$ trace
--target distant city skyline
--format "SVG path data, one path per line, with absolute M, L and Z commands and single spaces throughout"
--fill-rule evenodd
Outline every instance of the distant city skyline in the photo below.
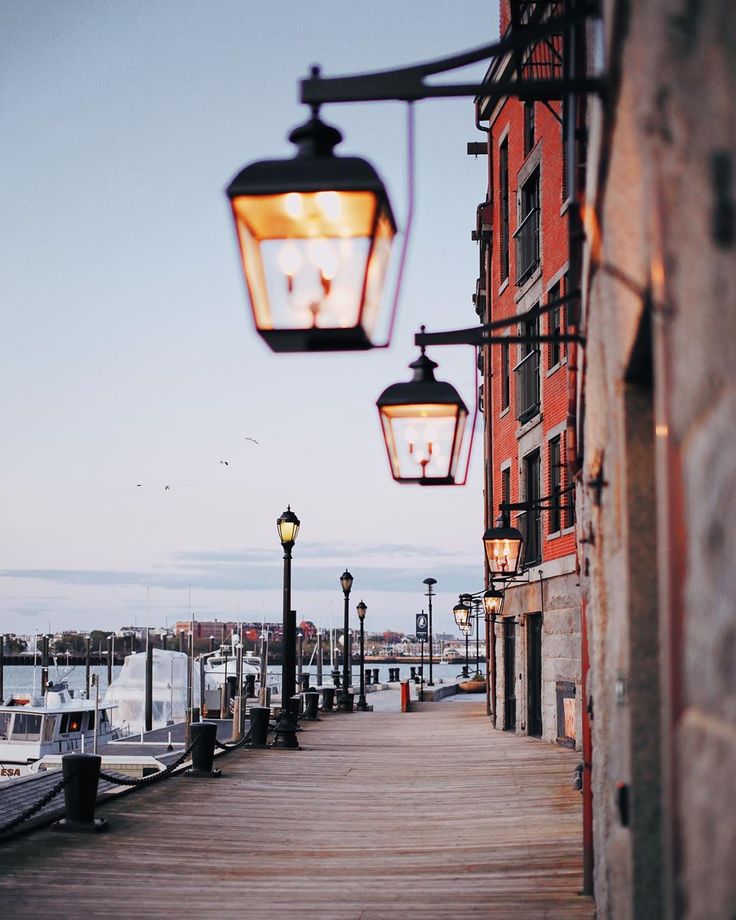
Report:
M 281 612 L 281 552 L 274 521 L 290 502 L 303 524 L 294 552 L 293 599 L 298 615 L 325 626 L 342 622 L 339 574 L 347 565 L 355 576 L 350 612 L 362 597 L 368 606 L 366 628 L 408 630 L 425 603 L 423 578 L 437 577 L 436 629 L 453 631 L 451 610 L 459 592 L 482 589 L 481 450 L 478 442 L 465 489 L 421 489 L 392 483 L 374 401 L 387 384 L 409 377 L 414 331 L 471 325 L 479 253 L 470 236 L 486 186 L 486 159 L 466 156 L 466 141 L 479 140 L 472 99 L 421 102 L 417 107 L 416 209 L 397 324 L 391 349 L 361 354 L 278 356 L 267 350 L 252 328 L 224 189 L 234 174 L 251 160 L 290 154 L 285 135 L 307 115 L 296 100 L 298 79 L 317 61 L 328 75 L 392 67 L 438 57 L 489 41 L 499 33 L 495 13 L 482 0 L 411 0 L 354 5 L 333 0 L 261 2 L 179 0 L 57 3 L 8 0 L 0 7 L 0 127 L 4 140 L 0 242 L 4 255 L 0 355 L 3 449 L 0 459 L 0 630 L 115 628 L 134 619 L 161 623 L 189 616 L 278 620 Z M 345 133 L 340 152 L 357 153 L 372 161 L 388 185 L 401 227 L 406 213 L 405 109 L 399 104 L 325 106 L 322 117 Z M 471 348 L 430 349 L 442 379 L 452 380 L 472 407 L 476 382 Z

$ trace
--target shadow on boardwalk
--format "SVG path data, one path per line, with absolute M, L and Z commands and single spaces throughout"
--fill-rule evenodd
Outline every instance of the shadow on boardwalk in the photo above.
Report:
M 224 774 L 218 781 L 177 778 L 111 802 L 101 811 L 111 824 L 107 835 L 61 836 L 44 829 L 10 842 L 0 849 L 3 867 L 0 890 L 3 917 L 241 917 L 258 918 L 295 917 L 346 920 L 416 917 L 422 920 L 474 916 L 506 918 L 593 918 L 593 902 L 578 895 L 581 882 L 581 801 L 570 785 L 577 755 L 540 742 L 493 732 L 482 714 L 482 704 L 438 704 L 414 713 L 379 712 L 330 715 L 300 733 L 301 751 L 236 751 L 219 762 Z

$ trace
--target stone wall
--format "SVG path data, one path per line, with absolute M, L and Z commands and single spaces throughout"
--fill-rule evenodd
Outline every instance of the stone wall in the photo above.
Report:
M 516 619 L 516 652 L 515 689 L 517 713 L 516 734 L 528 735 L 527 715 L 528 697 L 527 690 L 528 614 L 542 613 L 542 740 L 553 743 L 558 740 L 558 682 L 574 683 L 575 700 L 574 705 L 575 747 L 580 750 L 582 735 L 580 600 L 580 589 L 576 574 L 569 572 L 559 575 L 508 588 L 502 615 Z M 497 728 L 506 729 L 504 722 L 505 681 L 503 627 L 499 619 L 496 630 L 497 692 Z

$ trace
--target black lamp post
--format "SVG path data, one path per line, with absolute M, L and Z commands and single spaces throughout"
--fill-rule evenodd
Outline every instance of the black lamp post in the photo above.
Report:
M 364 650 L 364 620 L 367 608 L 362 599 L 356 607 L 360 624 L 360 690 L 358 703 L 356 708 L 360 711 L 367 711 L 369 708 L 366 701 L 365 694 L 365 672 L 364 665 L 365 661 Z
M 284 552 L 283 597 L 283 656 L 281 702 L 281 712 L 275 730 L 274 748 L 298 748 L 296 721 L 291 710 L 291 700 L 295 693 L 295 643 L 296 633 L 295 612 L 291 610 L 291 565 L 292 551 L 300 526 L 299 520 L 289 507 L 277 520 L 277 530 Z
M 429 643 L 429 678 L 426 686 L 433 686 L 433 637 L 432 614 L 432 599 L 434 596 L 433 585 L 437 584 L 436 579 L 430 577 L 423 580 L 428 589 L 426 595 L 428 599 L 428 621 Z
M 354 579 L 350 572 L 346 569 L 340 577 L 340 582 L 344 596 L 344 617 L 343 640 L 343 684 L 342 691 L 338 700 L 338 711 L 350 712 L 353 708 L 353 695 L 349 692 L 351 671 L 351 655 L 349 641 L 349 598 Z

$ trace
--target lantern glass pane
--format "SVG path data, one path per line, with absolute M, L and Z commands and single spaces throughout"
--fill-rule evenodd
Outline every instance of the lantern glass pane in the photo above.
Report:
M 265 330 L 322 328 L 327 329 L 353 328 L 361 324 L 370 337 L 376 320 L 394 228 L 384 209 L 376 218 L 376 196 L 371 192 L 320 191 L 312 193 L 292 192 L 280 195 L 238 196 L 232 202 L 247 282 L 257 327 Z M 365 305 L 361 314 L 365 292 Z
M 492 539 L 485 541 L 486 551 L 490 572 L 495 574 L 516 573 L 520 562 L 519 557 L 522 541 L 513 539 Z
M 380 412 L 394 477 L 405 479 L 444 478 L 455 475 L 467 413 L 455 404 L 411 404 L 413 405 L 381 406 Z
M 395 231 L 386 211 L 382 209 L 377 222 L 375 239 L 366 274 L 366 282 L 363 315 L 361 322 L 370 337 L 374 329 L 379 313 L 391 248 Z

